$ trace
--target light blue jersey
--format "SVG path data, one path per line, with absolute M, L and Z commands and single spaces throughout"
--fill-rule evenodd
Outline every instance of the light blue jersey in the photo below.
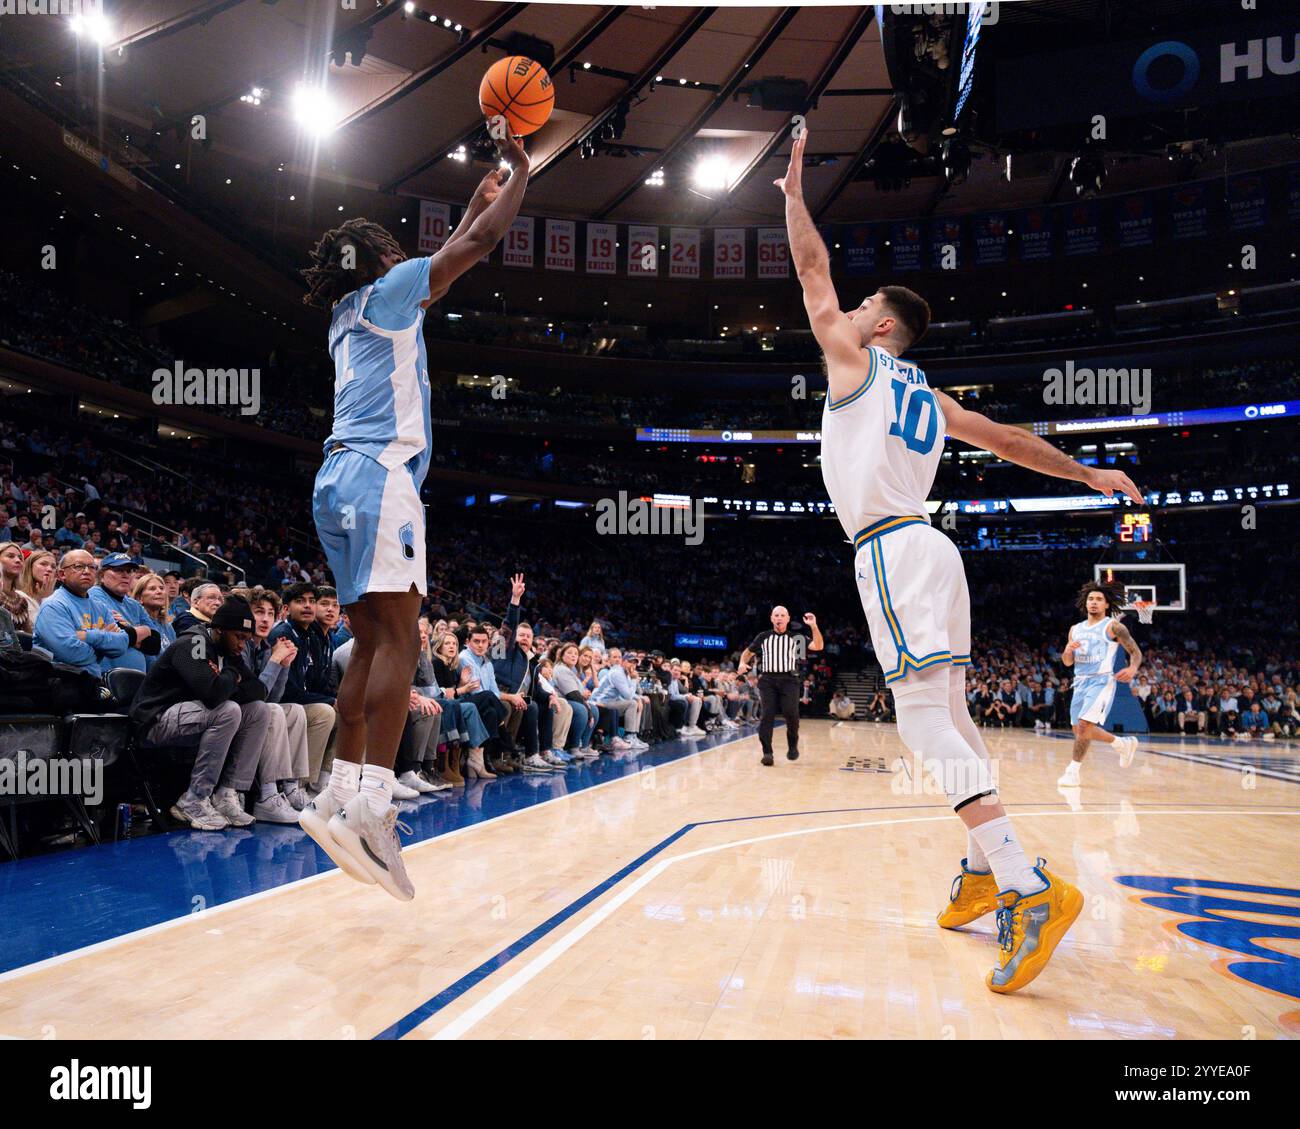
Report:
M 1070 640 L 1082 644 L 1074 653 L 1074 682 L 1071 703 L 1071 722 L 1076 725 L 1081 719 L 1099 725 L 1104 725 L 1114 699 L 1117 684 L 1114 677 L 1115 658 L 1119 645 L 1109 634 L 1112 618 L 1107 617 L 1095 624 L 1084 621 L 1073 626 L 1070 632 Z
M 431 433 L 427 355 L 422 333 L 424 311 L 419 304 L 429 298 L 430 258 L 424 257 L 398 263 L 379 280 L 345 296 L 334 306 L 329 334 L 329 351 L 335 363 L 336 376 L 333 431 L 326 443 L 326 454 L 338 443 L 376 460 L 389 471 L 408 463 L 417 487 L 423 483 L 430 459 Z

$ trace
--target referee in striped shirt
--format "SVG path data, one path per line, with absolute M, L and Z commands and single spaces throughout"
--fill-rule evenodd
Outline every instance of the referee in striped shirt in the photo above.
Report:
M 763 766 L 773 766 L 772 734 L 778 710 L 785 721 L 787 734 L 787 760 L 798 760 L 799 708 L 799 666 L 807 651 L 821 651 L 823 639 L 814 614 L 806 613 L 803 617 L 804 626 L 789 631 L 790 614 L 784 606 L 776 606 L 771 613 L 772 630 L 760 632 L 742 655 L 736 672 L 742 675 L 760 658 L 762 671 L 758 683 L 762 712 L 759 731 Z

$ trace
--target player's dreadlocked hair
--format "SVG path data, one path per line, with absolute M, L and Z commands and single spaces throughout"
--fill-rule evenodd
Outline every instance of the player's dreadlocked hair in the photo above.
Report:
M 1122 585 L 1111 581 L 1093 581 L 1083 585 L 1078 591 L 1075 601 L 1076 608 L 1082 614 L 1087 615 L 1087 597 L 1093 592 L 1100 592 L 1107 602 L 1107 614 L 1118 615 L 1127 608 L 1126 593 Z
M 362 218 L 352 218 L 336 228 L 326 232 L 310 255 L 313 265 L 300 272 L 308 284 L 308 291 L 303 300 L 305 304 L 329 311 L 339 299 L 379 275 L 382 255 L 402 252 L 394 237 L 382 226 Z M 350 248 L 352 266 L 349 270 L 343 266 L 345 255 Z

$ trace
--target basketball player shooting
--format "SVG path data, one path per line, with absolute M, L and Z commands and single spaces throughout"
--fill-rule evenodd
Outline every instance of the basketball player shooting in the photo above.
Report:
M 432 442 L 426 349 L 422 334 L 424 311 L 501 240 L 520 209 L 530 165 L 519 138 L 506 137 L 497 144 L 511 171 L 493 170 L 480 183 L 458 228 L 435 255 L 407 260 L 394 237 L 381 226 L 358 217 L 325 234 L 311 254 L 313 266 L 302 272 L 310 288 L 304 302 L 332 312 L 327 343 L 336 369 L 334 421 L 313 495 L 313 517 L 354 638 L 352 655 L 336 699 L 338 726 L 334 765 L 328 786 L 301 812 L 300 824 L 342 870 L 363 883 L 377 883 L 399 900 L 411 900 L 414 890 L 403 863 L 391 798 L 395 757 L 407 714 L 410 689 L 418 658 L 417 618 L 426 587 L 425 530 L 420 491 L 429 464 Z
M 986 747 L 965 706 L 965 667 L 970 661 L 970 598 L 957 546 L 930 525 L 925 506 L 948 435 L 1044 474 L 1081 482 L 1110 497 L 1118 490 L 1140 504 L 1144 498 L 1122 472 L 1085 467 L 1027 431 L 995 423 L 928 386 L 923 370 L 899 359 L 927 330 L 931 311 L 922 297 L 902 286 L 884 285 L 854 309 L 842 312 L 831 278 L 828 253 L 803 199 L 801 180 L 807 130 L 794 142 L 787 174 L 773 183 L 784 192 L 789 244 L 812 329 L 824 355 L 829 384 L 822 421 L 822 468 L 826 490 L 853 545 L 857 582 L 874 647 L 895 697 L 899 736 L 909 749 L 942 762 L 947 796 L 968 831 L 968 852 L 938 924 L 955 929 L 997 909 L 999 964 L 985 979 L 996 993 L 1016 992 L 1037 977 L 1083 907 L 1081 892 L 1027 857 L 992 784 Z
M 1062 652 L 1062 663 L 1074 671 L 1070 715 L 1075 738 L 1072 761 L 1057 783 L 1066 787 L 1080 786 L 1080 766 L 1093 739 L 1113 745 L 1118 753 L 1120 767 L 1128 767 L 1133 761 L 1138 745 L 1137 737 L 1117 737 L 1103 728 L 1119 682 L 1130 682 L 1142 664 L 1142 651 L 1118 617 L 1123 607 L 1124 590 L 1116 585 L 1095 582 L 1083 585 L 1075 603 L 1087 619 L 1070 627 L 1066 646 Z M 1128 665 L 1116 673 L 1114 669 L 1116 652 L 1122 646 L 1129 658 Z

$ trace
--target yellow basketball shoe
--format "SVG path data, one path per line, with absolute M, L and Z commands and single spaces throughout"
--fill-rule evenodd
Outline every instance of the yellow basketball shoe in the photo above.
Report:
M 937 917 L 938 926 L 947 929 L 954 929 L 963 926 L 996 909 L 998 902 L 998 894 L 996 882 L 991 872 L 971 871 L 967 865 L 967 859 L 963 858 L 961 862 L 962 872 L 953 881 L 949 904 Z
M 1035 871 L 1048 885 L 1044 891 L 1024 896 L 1013 890 L 998 895 L 997 923 L 1000 952 L 999 967 L 987 974 L 986 984 L 993 992 L 1005 994 L 1019 990 L 1035 979 L 1045 968 L 1053 952 L 1082 910 L 1084 898 L 1078 889 L 1045 870 L 1045 860 L 1040 858 Z

